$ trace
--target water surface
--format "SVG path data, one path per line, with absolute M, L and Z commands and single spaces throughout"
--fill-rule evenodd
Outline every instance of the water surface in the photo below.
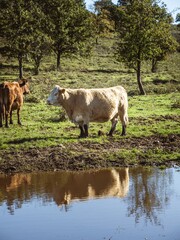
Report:
M 172 169 L 161 170 L 154 168 L 125 168 L 123 169 L 112 169 L 97 171 L 80 172 L 78 173 L 70 172 L 36 173 L 30 174 L 0 175 L 0 240 L 37 240 L 41 239 L 46 240 L 64 240 L 68 239 L 79 240 L 119 239 L 126 240 L 135 239 L 157 240 L 161 239 L 166 240 L 180 240 L 180 209 L 179 205 L 180 201 L 180 169 Z

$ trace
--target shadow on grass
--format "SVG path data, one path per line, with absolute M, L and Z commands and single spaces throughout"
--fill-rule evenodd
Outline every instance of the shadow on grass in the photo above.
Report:
M 61 138 L 59 137 L 35 137 L 33 138 L 24 138 L 13 140 L 7 141 L 8 144 L 22 144 L 26 142 L 30 142 L 37 141 L 46 140 L 47 141 L 53 139 L 51 140 L 56 139 L 57 140 Z
M 47 141 L 47 142 L 51 140 L 54 141 L 52 140 L 57 140 L 55 141 L 59 140 L 60 141 L 61 139 L 66 140 L 71 140 L 79 138 L 77 136 L 65 137 L 61 136 L 63 137 L 40 137 L 28 138 L 24 138 L 18 139 L 7 141 L 7 144 L 22 144 L 28 142 L 32 142 L 43 141 Z
M 20 69 L 19 68 L 19 66 L 17 65 L 12 65 L 11 63 L 7 64 L 6 62 L 6 64 L 0 63 L 0 69 L 8 69 L 6 68 L 16 70 Z M 33 67 L 23 66 L 25 67 L 23 67 L 25 71 L 29 71 L 33 70 Z
M 171 84 L 178 84 L 178 81 L 173 79 L 174 80 L 165 80 L 159 79 L 155 78 L 157 79 L 153 79 L 153 84 L 157 85 L 170 83 Z
M 114 73 L 120 73 L 125 74 L 130 73 L 134 73 L 132 70 L 132 72 L 129 70 L 123 70 L 109 69 L 95 69 L 91 70 L 87 69 L 85 70 L 81 70 L 81 72 L 87 72 L 94 73 L 92 72 L 103 73 L 111 73 L 109 74 Z

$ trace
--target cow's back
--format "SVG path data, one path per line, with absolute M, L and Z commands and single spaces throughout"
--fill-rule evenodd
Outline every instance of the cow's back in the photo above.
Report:
M 121 98 L 125 91 L 121 86 L 117 86 L 117 87 L 108 88 L 90 89 L 82 89 L 74 90 L 72 96 L 73 94 L 73 105 L 74 119 L 77 115 L 79 116 L 83 116 L 83 118 L 88 118 L 89 121 L 101 122 L 105 122 L 111 119 L 118 113 L 118 109 L 121 104 Z

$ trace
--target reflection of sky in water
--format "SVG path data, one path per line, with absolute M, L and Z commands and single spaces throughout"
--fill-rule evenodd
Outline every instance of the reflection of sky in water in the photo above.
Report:
M 133 239 L 172 240 L 179 240 L 180 232 L 180 227 L 179 223 L 180 215 L 180 210 L 179 206 L 180 200 L 180 173 L 173 169 L 163 171 L 145 172 L 143 176 L 137 169 L 137 173 L 131 168 L 129 172 L 130 181 L 129 192 L 124 198 L 112 197 L 105 198 L 105 197 L 93 200 L 84 201 L 74 200 L 67 205 L 57 206 L 50 195 L 48 202 L 43 199 L 43 191 L 37 198 L 34 192 L 32 198 L 23 202 L 21 208 L 17 205 L 13 215 L 9 214 L 5 202 L 0 207 L 0 240 L 27 240 L 34 239 L 53 240 L 60 239 L 64 240 L 69 239 L 85 240 L 108 239 Z M 137 190 L 144 192 L 146 187 L 151 194 L 150 199 L 157 207 L 149 206 L 149 202 L 143 203 L 145 196 L 140 192 L 140 200 L 132 202 L 133 197 Z M 159 221 L 147 221 L 147 209 L 152 210 Z M 137 182 L 139 185 L 136 190 L 133 188 Z M 137 214 L 141 214 L 137 222 Z M 128 212 L 133 208 L 133 213 Z M 47 201 L 46 193 L 44 196 Z M 140 212 L 138 208 L 142 208 Z M 144 177 L 146 174 L 147 178 Z M 155 193 L 151 190 L 153 189 Z

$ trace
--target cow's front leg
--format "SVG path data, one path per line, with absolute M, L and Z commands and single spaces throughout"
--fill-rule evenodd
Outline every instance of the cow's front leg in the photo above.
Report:
M 79 138 L 83 138 L 84 136 L 85 135 L 83 126 L 79 125 L 80 133 Z
M 84 126 L 80 125 L 79 126 L 80 130 L 80 134 L 79 138 L 84 138 L 88 137 L 88 125 L 86 124 L 82 125 Z

